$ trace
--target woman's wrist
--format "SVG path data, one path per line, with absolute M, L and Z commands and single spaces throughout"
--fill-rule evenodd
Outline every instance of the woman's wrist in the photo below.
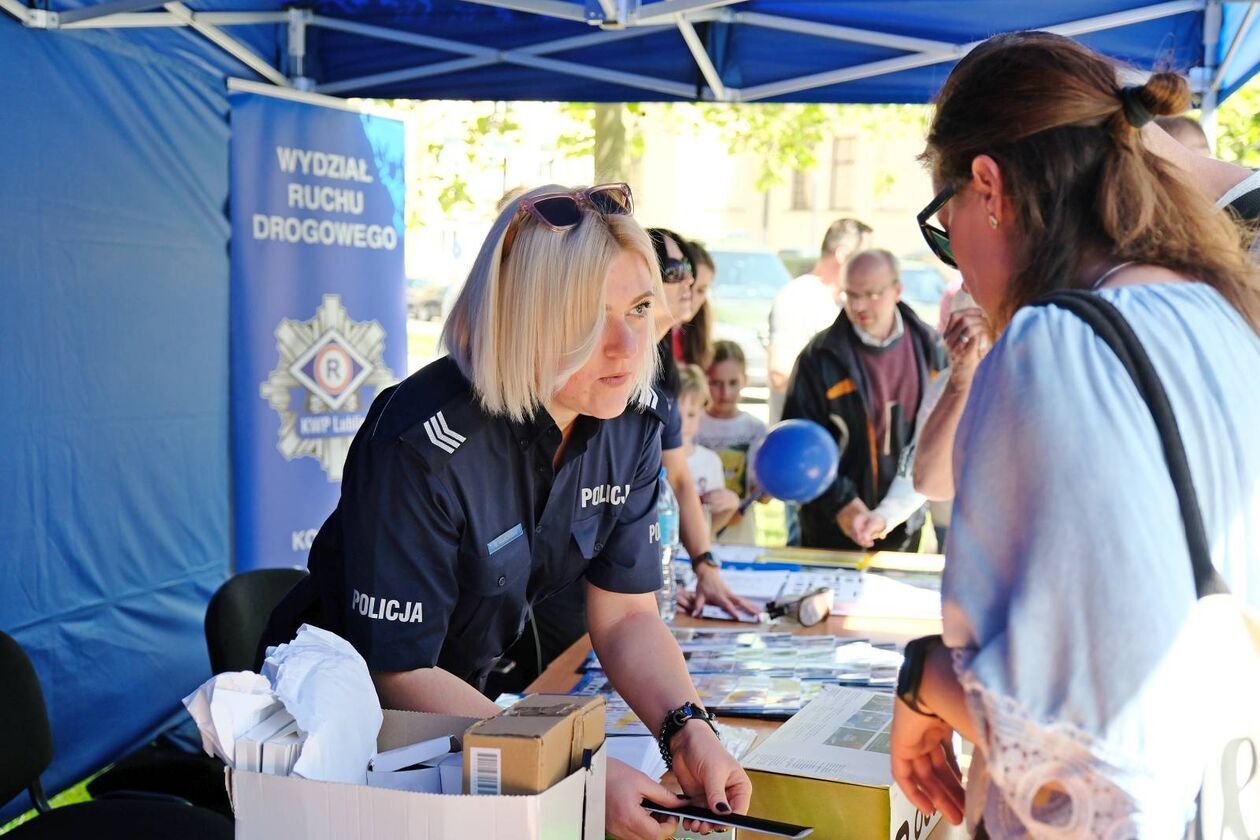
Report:
M 699 718 L 693 718 L 685 723 L 682 728 L 671 736 L 669 745 L 671 753 L 675 755 L 686 754 L 702 743 L 710 740 L 720 745 L 720 740 L 711 726 L 705 721 Z

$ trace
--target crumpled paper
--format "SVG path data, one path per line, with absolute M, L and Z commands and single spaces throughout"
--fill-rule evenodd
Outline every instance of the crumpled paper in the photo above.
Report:
M 309 779 L 365 784 L 368 760 L 376 753 L 376 742 L 383 720 L 383 715 L 371 676 L 364 660 L 348 642 L 331 632 L 303 624 L 293 641 L 269 649 L 261 672 L 269 681 L 276 696 L 294 718 L 306 738 L 301 754 L 292 773 Z
M 236 740 L 282 706 L 292 715 L 306 740 L 291 774 L 314 780 L 364 784 L 368 761 L 374 754 L 383 715 L 366 663 L 348 642 L 329 631 L 303 624 L 292 642 L 270 648 L 261 673 L 235 672 L 216 675 L 182 701 L 200 728 L 204 749 L 232 767 Z
M 218 673 L 184 699 L 183 703 L 198 725 L 204 750 L 230 766 L 234 763 L 235 741 L 275 711 L 281 706 L 266 678 L 252 671 Z

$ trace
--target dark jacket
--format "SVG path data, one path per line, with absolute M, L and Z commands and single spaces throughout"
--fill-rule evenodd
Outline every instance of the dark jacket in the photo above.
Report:
M 787 392 L 782 418 L 804 418 L 819 423 L 835 437 L 841 453 L 837 480 L 818 498 L 800 507 L 802 546 L 842 549 L 859 549 L 836 525 L 836 513 L 857 496 L 872 510 L 886 494 L 896 474 L 901 456 L 914 440 L 915 414 L 895 411 L 889 419 L 889 442 L 885 452 L 876 443 L 867 375 L 856 350 L 861 345 L 846 312 L 842 311 L 831 327 L 815 336 L 797 358 Z M 934 377 L 949 364 L 942 339 L 904 303 L 898 303 L 905 330 L 902 340 L 912 340 L 919 372 L 920 396 Z M 875 545 L 878 549 L 913 550 L 924 518 L 921 510 Z

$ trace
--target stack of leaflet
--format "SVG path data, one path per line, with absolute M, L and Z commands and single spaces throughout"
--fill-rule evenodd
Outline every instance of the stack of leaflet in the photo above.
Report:
M 234 747 L 234 767 L 241 770 L 252 771 L 284 776 L 289 775 L 300 754 L 306 735 L 300 732 L 293 716 L 277 703 L 277 709 L 242 736 L 236 739 Z
M 684 628 L 674 628 L 673 633 L 683 654 L 689 673 L 694 677 L 705 675 L 752 676 L 828 681 L 848 685 L 886 687 L 894 683 L 902 658 L 895 645 L 874 645 L 869 640 L 826 636 L 794 636 L 788 633 Z M 597 656 L 591 651 L 581 667 L 582 671 L 602 670 Z
M 887 693 L 893 689 L 902 658 L 896 647 L 872 645 L 868 640 L 839 638 L 831 636 L 796 637 L 786 633 L 759 633 L 747 631 L 677 628 L 673 632 L 682 650 L 689 672 L 706 708 L 720 715 L 782 720 L 791 717 L 828 685 L 860 686 Z M 608 703 L 607 730 L 609 734 L 631 734 L 647 730 L 613 689 L 593 653 L 583 665 L 584 675 L 571 693 L 587 695 L 604 694 Z

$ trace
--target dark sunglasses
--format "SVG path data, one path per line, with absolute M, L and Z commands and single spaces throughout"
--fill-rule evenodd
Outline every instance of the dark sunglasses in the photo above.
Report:
M 563 232 L 577 227 L 582 218 L 582 207 L 588 207 L 602 215 L 633 215 L 633 200 L 630 188 L 626 183 L 609 183 L 578 190 L 541 194 L 522 199 L 517 206 L 517 214 L 504 236 L 503 253 L 507 253 L 519 229 L 521 220 L 528 214 L 544 226 L 555 232 Z
M 955 188 L 951 186 L 946 186 L 917 217 L 919 227 L 924 238 L 932 253 L 949 266 L 957 269 L 957 264 L 952 251 L 949 234 L 941 228 L 931 224 L 929 220 L 955 195 Z
M 665 284 L 672 284 L 689 281 L 694 282 L 694 272 L 691 263 L 685 259 L 668 258 L 665 263 L 662 272 L 662 279 Z

